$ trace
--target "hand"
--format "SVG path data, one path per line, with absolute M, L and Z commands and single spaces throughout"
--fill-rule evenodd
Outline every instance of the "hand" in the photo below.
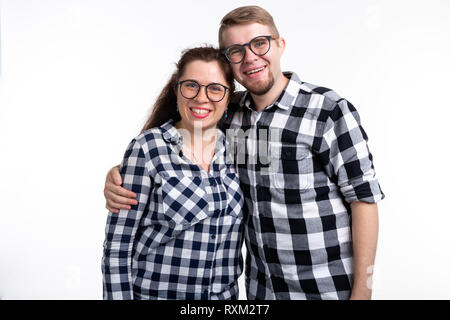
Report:
M 134 199 L 137 197 L 136 194 L 122 187 L 121 188 L 122 181 L 119 170 L 119 166 L 114 167 L 108 172 L 105 184 L 104 193 L 106 201 L 106 208 L 110 211 L 114 213 L 118 213 L 120 209 L 130 210 L 132 205 L 136 205 L 138 202 Z

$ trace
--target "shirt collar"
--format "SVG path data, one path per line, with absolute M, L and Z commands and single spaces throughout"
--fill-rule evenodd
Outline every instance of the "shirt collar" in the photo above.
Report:
M 181 148 L 182 146 L 182 136 L 176 128 L 172 119 L 170 119 L 160 127 L 162 131 L 162 136 L 165 141 L 170 144 L 177 145 Z M 224 153 L 226 143 L 226 139 L 224 134 L 221 130 L 217 128 L 217 136 L 215 152 L 216 155 Z
M 167 142 L 171 144 L 178 144 L 181 140 L 181 136 L 179 132 L 174 125 L 174 120 L 170 119 L 160 127 L 162 132 L 163 139 Z
M 287 85 L 277 99 L 270 105 L 266 107 L 266 109 L 276 106 L 283 110 L 288 110 L 294 103 L 297 98 L 300 89 L 301 81 L 297 74 L 293 72 L 283 72 L 284 76 L 286 76 L 289 80 Z M 254 102 L 250 94 L 247 90 L 238 104 L 242 107 L 245 107 L 252 111 L 255 111 Z

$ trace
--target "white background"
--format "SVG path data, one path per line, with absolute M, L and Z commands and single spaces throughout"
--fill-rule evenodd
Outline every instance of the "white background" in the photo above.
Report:
M 217 32 L 220 19 L 233 8 L 247 4 L 258 4 L 271 12 L 287 46 L 282 62 L 283 70 L 293 70 L 305 81 L 333 88 L 357 107 L 368 135 L 376 170 L 386 197 L 380 204 L 380 229 L 373 298 L 378 299 L 450 299 L 450 214 L 447 189 L 449 182 L 448 139 L 450 48 L 450 2 L 445 0 L 403 1 L 372 0 L 320 1 L 234 1 L 54 0 L 1 0 L 0 137 L 0 299 L 101 299 L 101 273 L 100 264 L 106 217 L 103 194 L 104 181 L 107 170 L 120 162 L 128 142 L 138 134 L 157 95 L 166 82 L 182 49 L 205 43 L 217 44 Z

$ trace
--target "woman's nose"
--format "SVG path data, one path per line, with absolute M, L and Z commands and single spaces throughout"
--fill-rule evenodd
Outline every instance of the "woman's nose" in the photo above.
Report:
M 196 100 L 200 102 L 207 102 L 209 101 L 208 97 L 206 93 L 206 87 L 202 86 L 199 91 L 198 95 L 196 96 Z

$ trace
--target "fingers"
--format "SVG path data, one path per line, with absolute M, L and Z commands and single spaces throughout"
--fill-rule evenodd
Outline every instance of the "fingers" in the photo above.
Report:
M 117 166 L 111 169 L 113 170 L 111 171 L 113 180 L 116 185 L 120 186 L 122 183 L 122 181 L 120 173 L 119 166 Z
M 108 203 L 106 206 L 107 210 L 113 213 L 119 213 L 120 210 L 113 208 L 109 206 L 108 207 Z
M 120 173 L 120 167 L 118 166 L 114 166 L 116 167 L 111 168 L 108 173 L 107 175 L 106 182 L 108 183 L 112 183 L 119 186 L 122 184 L 122 181 Z
M 107 190 L 105 192 L 105 197 L 107 200 L 107 202 L 112 202 L 117 203 L 123 205 L 137 205 L 138 203 L 136 199 L 131 198 L 127 196 L 123 196 L 123 194 L 128 194 L 126 189 L 120 188 L 122 187 L 116 187 L 116 186 L 113 188 L 119 188 L 123 189 L 119 192 L 117 189 Z
M 126 210 L 130 210 L 131 208 L 131 206 L 127 205 L 123 205 L 112 201 L 108 201 L 106 205 L 106 208 L 110 211 L 118 214 L 121 209 Z
M 137 205 L 138 203 L 136 200 L 120 196 L 108 190 L 105 190 L 106 206 L 107 209 L 113 212 L 118 213 L 120 209 L 129 210 L 131 209 L 131 205 Z
M 104 194 L 106 201 L 106 208 L 110 211 L 114 213 L 118 213 L 120 209 L 129 210 L 131 209 L 131 205 L 136 205 L 139 203 L 134 199 L 137 197 L 136 193 L 130 191 L 120 186 L 122 184 L 122 180 L 120 175 L 119 166 L 115 166 L 108 173 L 106 181 L 104 190 Z
M 112 199 L 110 200 L 116 201 L 120 203 L 137 204 L 137 200 L 133 200 L 138 196 L 135 193 L 128 190 L 120 186 L 110 183 L 106 183 L 105 190 L 105 197 L 108 197 L 107 193 L 113 196 L 120 196 L 120 198 L 125 198 L 122 200 L 117 200 L 117 198 Z
M 116 166 L 109 171 L 107 177 L 105 184 L 105 198 L 106 196 L 106 191 L 110 191 L 113 193 L 129 198 L 136 198 L 137 196 L 135 193 L 124 188 L 120 187 L 122 183 L 122 180 L 120 175 L 119 166 Z

